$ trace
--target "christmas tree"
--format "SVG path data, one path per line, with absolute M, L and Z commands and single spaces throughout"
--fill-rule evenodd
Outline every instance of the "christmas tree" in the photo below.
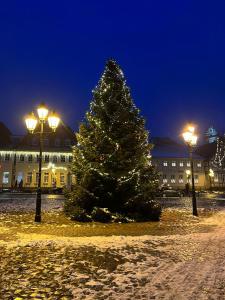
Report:
M 90 109 L 86 114 L 85 120 L 80 126 L 79 131 L 76 135 L 77 140 L 77 144 L 74 148 L 73 153 L 72 171 L 76 178 L 76 182 L 71 193 L 68 194 L 65 206 L 65 211 L 76 219 L 82 219 L 81 215 L 93 215 L 93 209 L 96 214 L 96 208 L 107 208 L 107 212 L 116 213 L 125 216 L 131 216 L 135 219 L 153 219 L 158 220 L 160 216 L 161 210 L 160 206 L 153 200 L 155 195 L 158 183 L 157 176 L 154 169 L 151 164 L 151 158 L 150 151 L 152 146 L 149 142 L 148 132 L 145 128 L 145 121 L 140 115 L 138 110 L 133 102 L 122 71 L 114 60 L 108 60 L 105 70 L 97 86 L 93 92 L 93 99 L 90 105 Z

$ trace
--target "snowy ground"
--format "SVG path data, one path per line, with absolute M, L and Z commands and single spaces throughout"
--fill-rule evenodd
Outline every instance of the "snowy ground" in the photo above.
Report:
M 33 223 L 33 213 L 11 212 L 7 211 L 0 214 L 0 299 L 65 299 L 147 299 L 160 299 L 177 300 L 188 299 L 192 300 L 213 299 L 225 299 L 225 211 L 209 212 L 202 211 L 199 218 L 192 217 L 187 211 L 168 209 L 164 211 L 161 223 L 115 224 L 104 225 L 100 224 L 87 224 L 83 225 L 71 222 L 59 211 L 47 212 L 43 213 L 43 223 L 39 225 Z

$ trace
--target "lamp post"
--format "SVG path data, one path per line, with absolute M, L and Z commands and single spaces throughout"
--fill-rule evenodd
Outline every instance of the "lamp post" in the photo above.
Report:
M 193 214 L 194 216 L 198 216 L 197 208 L 197 204 L 195 188 L 194 172 L 193 155 L 193 150 L 197 143 L 198 137 L 198 136 L 194 134 L 195 132 L 195 127 L 193 126 L 188 126 L 186 130 L 183 133 L 183 138 L 188 147 L 190 160 L 191 164 L 191 171 L 192 189 L 192 202 Z
M 212 186 L 213 180 L 215 175 L 213 170 L 211 169 L 209 169 L 209 173 L 208 176 L 209 174 L 210 187 L 210 191 L 212 191 Z
M 42 165 L 42 161 L 43 143 L 44 125 L 48 119 L 48 121 L 49 127 L 55 132 L 59 124 L 60 120 L 59 116 L 54 112 L 49 112 L 48 108 L 46 107 L 44 103 L 42 103 L 38 106 L 37 111 L 37 113 L 38 117 L 35 116 L 33 112 L 26 117 L 25 120 L 26 126 L 29 131 L 29 132 L 33 134 L 36 127 L 39 122 L 40 126 L 40 132 L 36 132 L 39 134 L 39 157 L 38 178 L 38 184 L 36 200 L 35 222 L 41 222 L 41 185 Z

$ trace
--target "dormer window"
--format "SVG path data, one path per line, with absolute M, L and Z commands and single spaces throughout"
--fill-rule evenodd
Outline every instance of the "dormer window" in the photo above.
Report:
M 35 136 L 32 140 L 32 144 L 33 146 L 37 146 L 38 145 L 38 141 L 36 137 Z
M 60 146 L 60 140 L 61 139 L 57 138 L 55 140 L 55 146 L 58 147 Z
M 45 146 L 48 146 L 49 144 L 49 140 L 48 139 L 44 139 L 44 141 L 43 141 Z
M 66 139 L 65 142 L 65 146 L 70 146 L 71 144 L 71 140 L 70 139 Z

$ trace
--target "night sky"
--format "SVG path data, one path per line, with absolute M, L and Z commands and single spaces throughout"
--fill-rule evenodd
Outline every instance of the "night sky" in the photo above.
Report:
M 75 129 L 82 119 L 92 97 L 91 93 L 103 71 L 106 60 L 112 57 L 120 64 L 124 72 L 134 100 L 147 120 L 147 125 L 153 136 L 171 136 L 175 138 L 179 135 L 181 127 L 189 120 L 197 123 L 201 132 L 212 125 L 221 131 L 225 130 L 225 6 L 225 1 L 172 0 L 156 1 L 149 0 L 143 1 L 122 0 L 106 1 L 88 0 L 84 1 L 1 1 L 0 8 L 0 99 L 1 103 L 0 118 L 14 133 L 19 134 L 24 132 L 23 116 L 30 111 L 42 100 L 62 114 L 64 122 Z

